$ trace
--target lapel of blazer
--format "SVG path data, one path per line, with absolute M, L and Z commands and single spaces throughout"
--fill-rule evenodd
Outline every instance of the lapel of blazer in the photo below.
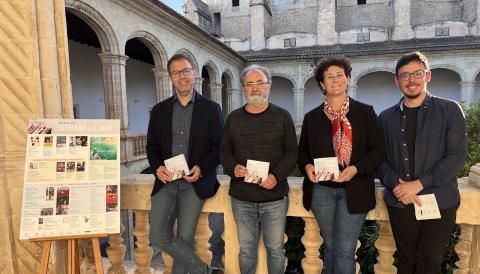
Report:
M 354 99 L 350 98 L 350 108 L 349 113 L 350 115 L 347 114 L 349 120 L 351 124 L 353 130 L 353 134 L 352 151 L 351 160 L 353 160 L 357 159 L 357 155 L 359 146 L 358 143 L 360 142 L 364 142 L 362 134 L 358 134 L 361 132 L 364 132 L 364 129 L 359 128 L 364 126 L 361 121 L 364 117 L 360 117 L 361 115 L 358 111 L 358 107 L 357 103 Z
M 195 141 L 196 131 L 199 130 L 201 118 L 201 115 L 203 107 L 203 99 L 195 90 L 195 100 L 194 102 L 192 116 L 190 129 L 189 144 L 188 151 L 189 159 L 186 159 L 190 166 L 190 160 L 192 156 L 192 149 L 194 141 Z
M 172 157 L 172 126 L 173 110 L 174 98 L 170 96 L 170 101 L 166 106 L 166 110 L 164 114 L 163 121 L 165 121 L 164 130 L 165 128 L 165 149 L 167 153 L 168 157 Z M 159 118 L 162 119 L 162 117 Z

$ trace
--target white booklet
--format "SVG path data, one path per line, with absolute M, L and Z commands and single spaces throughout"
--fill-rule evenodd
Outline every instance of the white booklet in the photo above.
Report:
M 417 204 L 414 204 L 415 208 L 415 213 L 417 221 L 418 220 L 441 219 L 441 216 L 437 202 L 434 194 L 427 194 L 425 195 L 418 195 L 419 199 L 421 200 L 422 206 L 418 206 Z
M 327 157 L 323 158 L 314 158 L 315 176 L 317 181 L 327 181 L 335 179 L 337 179 L 339 175 L 339 172 L 338 161 L 336 157 Z
M 190 171 L 187 163 L 184 154 L 181 154 L 174 157 L 168 159 L 164 161 L 166 169 L 172 173 L 172 180 L 175 180 L 181 178 L 186 175 L 190 175 Z
M 254 160 L 247 160 L 247 173 L 244 179 L 245 182 L 259 184 L 264 180 L 266 180 L 268 176 L 269 166 L 269 162 L 258 161 Z

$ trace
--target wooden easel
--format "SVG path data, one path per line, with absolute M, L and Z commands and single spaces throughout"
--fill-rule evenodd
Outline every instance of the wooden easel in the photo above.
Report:
M 79 264 L 78 245 L 78 239 L 91 239 L 93 248 L 96 268 L 97 274 L 103 274 L 103 267 L 101 253 L 100 249 L 99 238 L 107 237 L 107 234 L 93 234 L 91 235 L 81 235 L 77 236 L 57 237 L 47 238 L 29 239 L 32 241 L 43 241 L 43 247 L 41 263 L 40 274 L 47 274 L 50 253 L 52 241 L 59 240 L 68 240 L 68 274 L 80 274 Z

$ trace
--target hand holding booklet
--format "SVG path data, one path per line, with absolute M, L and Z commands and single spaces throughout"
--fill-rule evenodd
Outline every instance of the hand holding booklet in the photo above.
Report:
M 254 160 L 247 160 L 247 173 L 244 179 L 245 182 L 259 184 L 263 181 L 267 179 L 268 175 L 269 167 L 269 162 L 258 161 Z
M 339 172 L 338 161 L 336 157 L 327 157 L 323 158 L 315 158 L 314 160 L 315 174 L 316 181 L 328 181 L 333 180 L 338 178 L 339 174 Z
M 175 180 L 182 178 L 185 176 L 190 174 L 190 171 L 187 163 L 184 154 L 181 154 L 174 157 L 168 159 L 164 161 L 166 169 L 170 172 L 172 173 L 172 181 Z
M 422 206 L 418 206 L 417 204 L 414 204 L 415 208 L 415 215 L 417 220 L 441 219 L 441 216 L 437 202 L 434 194 L 427 194 L 425 195 L 418 195 L 418 197 L 421 201 Z

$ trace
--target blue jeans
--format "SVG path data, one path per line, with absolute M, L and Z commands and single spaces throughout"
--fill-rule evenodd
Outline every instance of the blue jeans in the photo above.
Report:
M 232 198 L 232 205 L 233 215 L 236 223 L 240 248 L 239 260 L 240 262 L 240 272 L 243 274 L 255 274 L 257 264 L 259 227 L 259 224 L 262 228 L 265 247 L 267 251 L 267 265 L 269 274 L 283 274 L 285 269 L 284 242 L 284 237 L 286 221 L 286 215 L 288 207 L 288 198 L 273 202 L 257 203 L 242 201 Z
M 204 201 L 197 196 L 192 185 L 184 181 L 178 180 L 173 182 L 168 183 L 158 192 L 151 198 L 152 204 L 150 225 L 151 229 L 150 238 L 154 252 L 152 259 L 153 263 L 160 262 L 159 256 L 161 256 L 160 250 L 166 251 L 174 260 L 172 274 L 183 273 L 200 274 L 209 273 L 210 269 L 195 253 L 194 238 L 198 221 Z M 173 226 L 177 220 L 177 232 L 175 237 L 173 234 Z
M 356 269 L 355 260 L 356 243 L 359 236 L 367 213 L 357 214 L 350 214 L 347 208 L 345 188 L 333 188 L 317 184 L 314 186 L 312 202 L 312 210 L 319 225 L 320 229 L 320 233 L 324 241 L 324 269 L 327 274 L 333 273 L 337 274 L 354 274 Z

